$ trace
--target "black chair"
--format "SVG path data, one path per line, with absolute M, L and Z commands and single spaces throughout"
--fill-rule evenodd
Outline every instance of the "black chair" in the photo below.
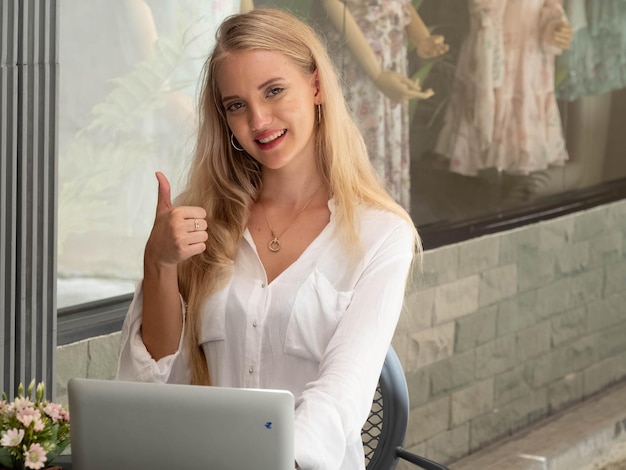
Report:
M 362 438 L 365 450 L 367 470 L 394 470 L 400 458 L 427 470 L 449 470 L 448 468 L 440 464 L 407 451 L 402 447 L 404 442 L 408 423 L 409 409 L 408 389 L 405 376 L 399 358 L 391 346 L 386 356 L 370 415 L 362 431 Z

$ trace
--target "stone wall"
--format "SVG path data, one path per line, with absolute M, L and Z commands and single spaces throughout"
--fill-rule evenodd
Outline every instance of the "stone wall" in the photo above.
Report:
M 67 404 L 67 384 L 70 378 L 76 377 L 85 378 L 113 379 L 116 373 L 117 359 L 120 347 L 120 331 L 109 335 L 90 338 L 85 340 L 57 347 L 57 354 L 55 360 L 56 400 L 61 403 Z
M 417 287 L 407 294 L 405 308 L 393 344 L 403 364 L 409 385 L 411 406 L 410 421 L 405 448 L 441 462 L 451 462 L 586 398 L 626 377 L 626 205 L 626 200 L 518 229 L 425 252 L 423 272 L 416 281 Z
M 405 307 L 393 343 L 405 369 L 410 392 L 411 412 L 405 448 L 441 462 L 451 462 L 586 398 L 626 377 L 626 200 L 587 211 L 425 252 L 422 272 L 415 275 L 415 287 L 407 292 Z M 66 384 L 70 377 L 110 378 L 114 377 L 119 340 L 119 333 L 58 347 L 56 360 L 57 400 L 66 401 Z

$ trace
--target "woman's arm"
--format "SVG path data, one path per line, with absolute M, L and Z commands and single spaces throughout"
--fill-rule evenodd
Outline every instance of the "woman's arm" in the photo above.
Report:
M 143 341 L 149 353 L 156 360 L 177 352 L 183 326 L 181 302 L 178 287 L 177 264 L 190 257 L 203 252 L 206 248 L 207 233 L 206 212 L 203 208 L 190 206 L 172 207 L 169 182 L 162 173 L 156 173 L 159 185 L 157 209 L 154 225 L 147 242 L 144 257 L 143 303 L 142 324 L 141 330 Z
M 178 289 L 177 263 L 204 250 L 207 237 L 206 211 L 202 208 L 190 206 L 172 207 L 170 199 L 170 185 L 163 173 L 157 173 L 159 192 L 155 222 L 147 243 L 144 258 L 144 278 L 137 288 L 122 327 L 121 346 L 116 378 L 122 380 L 133 380 L 151 382 L 190 383 L 189 368 L 182 350 L 185 307 Z
M 381 369 L 402 309 L 407 275 L 413 260 L 413 232 L 406 222 L 397 223 L 381 235 L 381 229 L 371 227 L 389 224 L 390 220 L 374 220 L 369 226 L 368 242 L 372 248 L 365 254 L 363 271 L 354 274 L 358 277 L 349 305 L 343 314 L 332 337 L 326 346 L 320 361 L 318 377 L 308 384 L 296 403 L 295 441 L 297 461 L 302 468 L 338 468 L 344 458 L 346 445 L 360 442 L 360 431 L 369 414 Z

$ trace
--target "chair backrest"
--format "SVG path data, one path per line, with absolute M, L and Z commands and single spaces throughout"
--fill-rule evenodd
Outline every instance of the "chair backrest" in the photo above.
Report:
M 367 470 L 389 470 L 395 468 L 398 461 L 397 448 L 402 446 L 405 438 L 408 421 L 409 409 L 408 390 L 406 380 L 401 363 L 394 349 L 390 346 L 386 356 L 380 377 L 378 386 L 369 417 L 362 431 L 362 438 L 364 445 Z

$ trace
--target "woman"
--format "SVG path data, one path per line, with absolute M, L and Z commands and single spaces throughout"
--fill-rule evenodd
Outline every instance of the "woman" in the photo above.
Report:
M 216 45 L 205 66 L 197 144 L 187 186 L 174 208 L 170 202 L 169 185 L 164 175 L 158 173 L 159 195 L 156 219 L 145 249 L 143 283 L 139 286 L 124 325 L 118 375 L 119 379 L 291 390 L 296 399 L 295 452 L 297 464 L 304 469 L 364 469 L 360 430 L 368 415 L 380 371 L 401 310 L 406 280 L 419 239 L 408 214 L 386 194 L 368 159 L 363 140 L 348 113 L 332 63 L 312 29 L 283 11 L 260 9 L 227 18 L 218 31 Z

